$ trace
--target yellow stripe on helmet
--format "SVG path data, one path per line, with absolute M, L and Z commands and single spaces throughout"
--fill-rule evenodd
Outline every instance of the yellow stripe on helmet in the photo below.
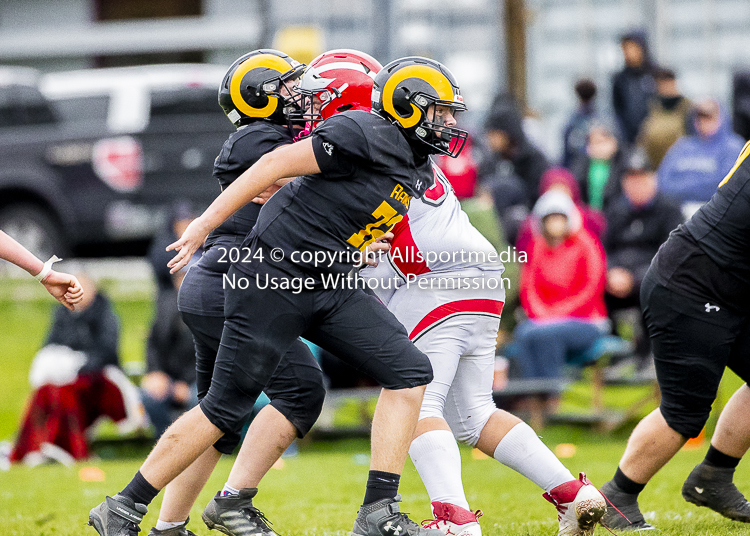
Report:
M 409 65 L 398 70 L 388 79 L 383 89 L 383 109 L 398 121 L 403 128 L 409 128 L 415 126 L 421 118 L 418 108 L 411 102 L 412 114 L 405 118 L 396 112 L 393 102 L 393 94 L 398 84 L 404 80 L 410 78 L 419 78 L 426 81 L 437 92 L 439 100 L 446 100 L 450 101 L 454 100 L 453 88 L 452 85 L 445 75 L 433 67 L 425 65 Z
M 743 148 L 735 163 L 731 169 L 717 187 L 721 188 L 733 175 L 746 158 L 750 155 L 750 142 L 747 142 Z
M 290 69 L 289 63 L 280 57 L 272 54 L 260 54 L 247 59 L 239 65 L 232 76 L 230 83 L 230 93 L 232 101 L 239 111 L 249 117 L 258 118 L 263 118 L 270 117 L 274 112 L 278 105 L 278 98 L 269 98 L 268 104 L 262 108 L 254 108 L 245 102 L 241 95 L 241 83 L 244 76 L 251 70 L 255 68 L 269 68 L 284 73 Z

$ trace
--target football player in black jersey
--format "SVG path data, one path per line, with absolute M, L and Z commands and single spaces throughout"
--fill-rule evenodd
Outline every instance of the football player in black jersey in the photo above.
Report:
M 250 52 L 237 59 L 228 70 L 219 88 L 219 103 L 237 130 L 228 137 L 215 161 L 214 176 L 223 190 L 264 154 L 291 143 L 294 132 L 290 129 L 289 116 L 295 100 L 292 90 L 305 67 L 282 52 L 266 49 Z M 290 346 L 264 390 L 272 401 L 255 418 L 246 437 L 254 446 L 251 455 L 255 470 L 247 490 L 233 490 L 229 482 L 212 503 L 238 505 L 247 512 L 247 522 L 263 533 L 273 533 L 252 507 L 252 498 L 259 480 L 295 438 L 304 436 L 318 417 L 325 395 L 322 373 L 315 359 L 302 341 L 296 340 Z M 260 205 L 251 202 L 240 209 L 207 237 L 204 254 L 185 276 L 179 295 L 179 308 L 195 339 L 198 395 L 202 400 L 209 388 L 224 325 L 224 295 L 222 280 L 246 235 L 250 232 L 260 211 Z M 240 440 L 239 429 L 228 432 L 167 487 L 158 522 L 151 535 L 186 536 L 193 534 L 186 529 L 186 522 L 192 506 L 222 454 L 231 454 Z M 92 522 L 102 524 L 100 514 L 94 513 Z
M 419 196 L 433 183 L 429 153 L 441 152 L 457 155 L 467 134 L 455 128 L 454 112 L 464 108 L 455 79 L 440 63 L 420 58 L 410 58 L 389 63 L 375 78 L 372 113 L 357 110 L 344 112 L 327 120 L 309 138 L 268 153 L 232 183 L 171 248 L 179 251 L 171 263 L 172 270 L 181 269 L 214 228 L 280 178 L 300 177 L 285 185 L 263 206 L 257 223 L 243 244 L 250 256 L 233 265 L 225 278 L 225 325 L 211 385 L 201 404 L 178 419 L 157 444 L 137 474 L 121 494 L 134 504 L 123 513 L 123 503 L 110 498 L 97 509 L 119 524 L 101 529 L 100 534 L 130 534 L 152 498 L 222 435 L 235 429 L 241 416 L 248 412 L 289 346 L 300 334 L 375 378 L 384 387 L 373 420 L 371 470 L 363 504 L 355 524 L 354 534 L 384 536 L 387 531 L 433 535 L 399 512 L 397 500 L 398 483 L 416 422 L 425 385 L 433 378 L 429 361 L 409 340 L 405 329 L 377 299 L 342 282 L 326 288 L 325 277 L 346 274 L 364 249 L 403 217 L 412 196 Z M 267 281 L 277 281 L 278 289 L 267 288 Z
M 250 426 L 237 461 L 224 489 L 206 506 L 205 519 L 209 526 L 230 533 L 241 533 L 244 529 L 265 534 L 275 534 L 253 506 L 253 498 L 260 480 L 296 436 L 304 436 L 318 416 L 325 394 L 322 373 L 304 343 L 296 341 L 284 356 L 264 391 L 271 397 L 271 404 L 257 415 Z M 224 292 L 221 279 L 231 264 L 219 260 L 231 258 L 253 226 L 260 210 L 260 204 L 249 203 L 209 235 L 203 257 L 189 272 L 181 289 L 180 302 L 183 317 L 194 333 L 202 378 L 200 393 L 202 397 L 208 389 L 224 324 Z M 214 173 L 222 187 L 227 186 L 264 153 L 291 142 L 291 134 L 286 124 L 289 118 L 306 124 L 312 118 L 296 108 L 297 98 L 290 104 L 288 91 L 282 85 L 280 92 L 285 99 L 286 111 L 276 110 L 268 118 L 250 118 L 243 114 L 237 122 L 238 131 L 230 135 L 216 161 Z M 382 66 L 368 54 L 343 49 L 322 54 L 305 70 L 306 78 L 314 82 L 311 67 L 323 63 L 327 65 L 321 69 L 330 88 L 323 118 L 343 109 L 370 109 L 372 79 Z M 221 454 L 232 452 L 240 439 L 236 434 L 227 434 L 167 486 L 157 526 L 149 536 L 190 536 L 185 526 L 190 510 Z M 273 76 L 287 81 L 300 70 L 294 63 L 288 74 L 284 73 L 274 51 L 262 50 L 242 56 L 229 70 L 219 90 L 219 102 L 229 116 L 241 106 L 259 108 L 267 106 L 267 100 L 258 101 L 246 94 L 250 88 L 262 87 Z M 229 88 L 239 75 L 243 77 L 239 104 Z M 278 70 L 258 70 L 257 64 L 278 64 Z M 230 520 L 224 513 L 237 509 L 244 515 Z M 251 60 L 256 67 L 248 70 L 244 67 Z M 266 191 L 262 198 L 268 197 L 277 186 Z
M 637 502 L 638 495 L 653 476 L 675 455 L 688 439 L 699 435 L 709 416 L 723 372 L 728 367 L 747 383 L 750 377 L 750 208 L 750 147 L 748 143 L 710 201 L 670 235 L 653 260 L 642 285 L 641 296 L 644 317 L 652 342 L 657 378 L 662 394 L 660 407 L 642 420 L 634 430 L 613 479 L 600 489 L 618 510 L 609 509 L 602 522 L 612 529 L 644 530 L 653 528 L 644 519 Z M 750 390 L 746 383 L 736 391 L 722 411 L 705 459 L 691 473 L 683 485 L 682 495 L 688 502 L 707 507 L 731 519 L 750 523 L 750 504 L 732 482 L 735 468 L 750 446 Z

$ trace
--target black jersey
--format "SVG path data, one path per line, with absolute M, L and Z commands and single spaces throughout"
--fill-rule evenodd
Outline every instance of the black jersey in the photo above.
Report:
M 247 235 L 255 225 L 261 206 L 251 202 L 244 206 L 208 236 L 204 253 L 198 263 L 190 269 L 183 282 L 179 292 L 178 307 L 180 311 L 193 314 L 220 317 L 224 317 L 224 294 L 221 275 L 226 273 L 231 265 L 230 261 Z M 231 134 L 224 144 L 214 164 L 214 175 L 223 190 L 265 154 L 283 145 L 292 143 L 291 135 L 286 127 L 263 121 L 257 121 Z
M 662 247 L 651 265 L 660 283 L 680 293 L 714 300 L 727 307 L 747 314 L 750 297 L 750 158 L 750 142 L 744 148 L 735 164 L 710 200 L 697 211 L 690 220 L 680 226 Z
M 243 246 L 265 249 L 264 262 L 271 262 L 279 269 L 294 277 L 348 272 L 363 249 L 374 240 L 392 228 L 405 215 L 412 197 L 420 197 L 433 183 L 432 165 L 427 157 L 417 158 L 400 129 L 381 117 L 364 111 L 347 111 L 329 118 L 312 135 L 313 151 L 322 173 L 312 176 L 300 177 L 284 186 L 263 206 L 255 227 Z M 269 248 L 281 249 L 284 258 L 280 261 L 268 257 Z M 310 256 L 316 252 L 324 252 L 328 259 L 323 262 L 310 261 Z M 237 268 L 246 273 L 253 273 L 252 263 L 238 263 Z
M 260 157 L 282 145 L 291 144 L 293 140 L 287 127 L 264 121 L 256 121 L 231 134 L 224 144 L 219 155 L 215 161 L 213 175 L 218 181 L 222 190 L 228 186 L 246 170 L 258 161 Z M 229 235 L 245 237 L 255 225 L 261 206 L 251 202 L 240 209 L 211 233 L 207 240 L 207 246 L 213 245 L 221 235 Z

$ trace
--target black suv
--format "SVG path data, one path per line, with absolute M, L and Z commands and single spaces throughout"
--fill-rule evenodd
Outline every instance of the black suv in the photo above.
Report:
M 213 162 L 232 127 L 217 102 L 217 91 L 226 67 L 197 64 L 177 64 L 64 72 L 41 75 L 30 69 L 9 67 L 0 69 L 0 228 L 41 256 L 58 255 L 126 252 L 142 255 L 148 241 L 165 220 L 170 205 L 178 201 L 189 201 L 196 210 L 204 209 L 220 191 L 212 175 Z

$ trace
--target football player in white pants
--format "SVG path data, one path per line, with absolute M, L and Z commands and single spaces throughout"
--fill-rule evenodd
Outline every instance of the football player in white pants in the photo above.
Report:
M 422 199 L 412 199 L 407 216 L 394 228 L 390 251 L 377 267 L 363 269 L 362 276 L 381 280 L 376 293 L 406 328 L 416 346 L 430 357 L 435 379 L 427 386 L 415 435 L 409 454 L 429 494 L 435 519 L 429 525 L 454 536 L 481 536 L 481 530 L 477 521 L 479 512 L 472 512 L 465 496 L 461 475 L 461 463 L 457 440 L 475 447 L 528 478 L 544 490 L 544 497 L 558 508 L 559 535 L 590 535 L 607 508 L 604 498 L 582 473 L 577 480 L 542 442 L 533 430 L 518 418 L 496 407 L 492 397 L 496 337 L 505 296 L 501 276 L 504 270 L 493 247 L 470 223 L 443 173 L 435 165 L 435 183 Z

